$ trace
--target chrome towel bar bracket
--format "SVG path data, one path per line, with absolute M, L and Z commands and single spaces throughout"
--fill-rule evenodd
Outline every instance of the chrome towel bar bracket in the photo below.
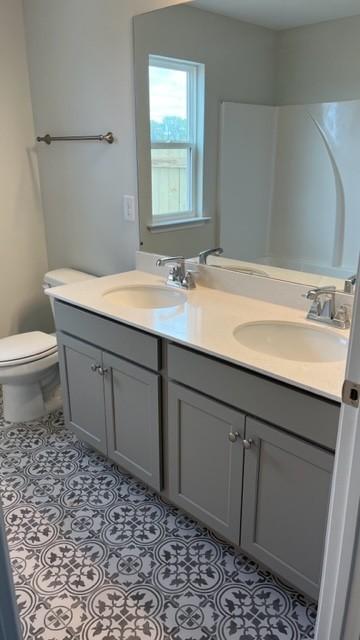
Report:
M 39 136 L 36 138 L 37 142 L 44 142 L 49 146 L 52 142 L 61 141 L 96 141 L 101 142 L 105 141 L 111 145 L 114 141 L 114 136 L 112 132 L 109 132 L 103 135 L 93 136 L 51 136 L 49 133 L 43 136 Z

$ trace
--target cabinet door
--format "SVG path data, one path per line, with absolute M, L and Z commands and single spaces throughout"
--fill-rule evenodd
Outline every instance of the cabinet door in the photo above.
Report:
M 103 454 L 107 454 L 107 447 L 105 417 L 105 409 L 103 379 L 99 373 L 99 368 L 102 363 L 102 355 L 100 350 L 81 341 L 60 333 L 58 337 L 60 370 L 64 400 L 64 412 L 66 423 L 79 437 L 93 446 Z
M 159 404 L 160 382 L 159 375 L 132 364 L 120 358 L 103 353 L 105 389 L 108 444 L 108 456 L 123 468 L 136 476 L 152 487 L 157 490 L 161 490 L 160 447 L 160 408 Z
M 243 460 L 244 416 L 240 413 L 197 393 L 173 383 L 169 383 L 169 459 L 170 499 L 178 505 L 232 542 L 239 545 L 242 489 Z M 230 442 L 229 434 L 235 434 L 230 437 L 236 441 Z
M 241 545 L 243 549 L 282 577 L 312 597 L 318 597 L 321 574 L 333 464 L 333 455 L 317 447 L 253 419 L 246 418 L 246 438 L 253 440 L 251 449 L 247 450 L 245 456 L 243 506 Z

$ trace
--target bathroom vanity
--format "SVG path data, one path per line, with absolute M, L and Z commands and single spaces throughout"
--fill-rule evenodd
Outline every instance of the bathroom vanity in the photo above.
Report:
M 66 423 L 78 436 L 179 507 L 309 596 L 317 598 L 318 594 L 340 405 L 335 395 L 309 391 L 306 385 L 286 382 L 271 372 L 267 375 L 237 360 L 235 342 L 232 362 L 221 353 L 219 338 L 211 354 L 203 345 L 184 338 L 184 327 L 195 326 L 191 312 L 211 330 L 200 304 L 201 295 L 208 306 L 208 297 L 227 294 L 197 289 L 184 307 L 154 311 L 111 306 L 99 292 L 111 289 L 114 282 L 131 283 L 131 273 L 102 279 L 77 287 L 67 287 L 51 293 L 55 298 L 55 312 Z M 306 366 L 298 361 L 296 370 L 307 379 Z M 142 274 L 148 284 L 160 280 L 147 274 Z M 328 371 L 334 365 L 323 365 Z

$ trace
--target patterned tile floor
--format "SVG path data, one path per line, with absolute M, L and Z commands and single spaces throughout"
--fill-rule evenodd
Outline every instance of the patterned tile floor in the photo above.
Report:
M 0 405 L 0 474 L 2 497 L 24 639 L 41 640 L 301 640 L 313 637 L 316 607 L 293 590 L 246 558 L 178 510 L 169 506 L 139 483 L 78 440 L 64 428 L 61 412 L 41 421 L 26 424 L 10 425 L 2 421 Z

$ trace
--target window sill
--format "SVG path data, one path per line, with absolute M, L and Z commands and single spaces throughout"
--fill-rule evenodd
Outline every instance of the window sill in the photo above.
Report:
M 147 224 L 147 229 L 152 233 L 158 233 L 166 231 L 175 231 L 185 227 L 189 228 L 193 227 L 197 227 L 207 223 L 211 221 L 211 217 L 199 217 L 195 218 L 191 218 L 183 220 L 177 220 L 158 223 Z

